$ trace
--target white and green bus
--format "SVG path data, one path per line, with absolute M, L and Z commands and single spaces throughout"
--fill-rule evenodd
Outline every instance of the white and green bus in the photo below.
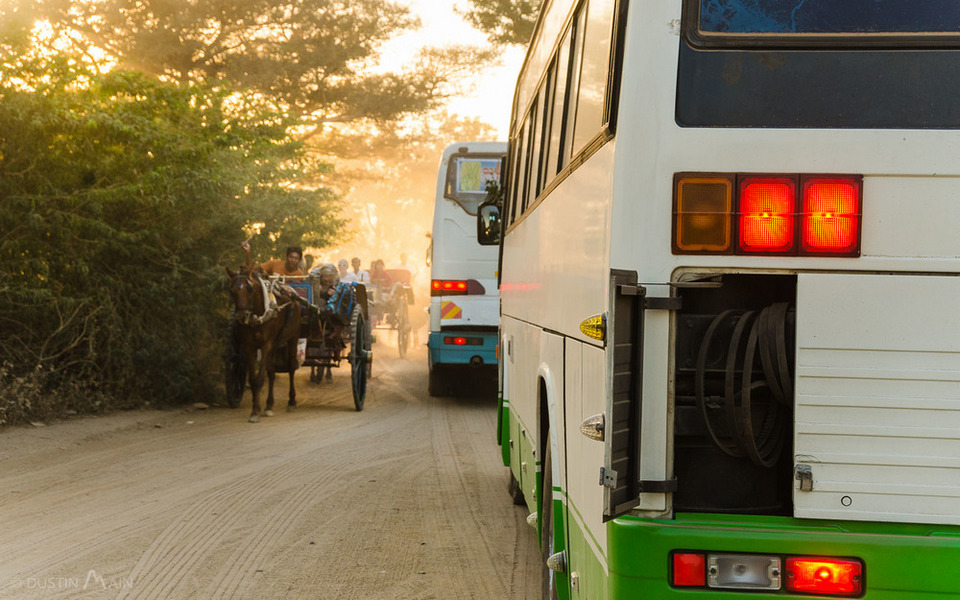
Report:
M 431 247 L 431 274 L 430 331 L 428 343 L 429 393 L 434 396 L 445 395 L 454 390 L 453 383 L 463 378 L 464 371 L 488 370 L 492 381 L 496 377 L 496 351 L 499 314 L 499 299 L 497 285 L 498 250 L 496 244 L 478 242 L 477 217 L 478 207 L 487 197 L 486 186 L 489 181 L 499 182 L 507 146 L 505 142 L 471 141 L 454 143 L 446 147 L 441 157 L 436 188 Z
M 855 597 L 876 600 L 960 598 L 960 92 L 960 2 L 939 0 L 545 0 L 515 91 L 501 226 L 500 438 L 515 497 L 533 511 L 544 552 L 544 597 L 578 599 Z M 491 224 L 497 210 L 482 209 L 481 227 Z

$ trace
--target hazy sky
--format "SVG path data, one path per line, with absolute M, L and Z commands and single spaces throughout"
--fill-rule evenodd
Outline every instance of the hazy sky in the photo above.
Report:
M 409 0 L 410 9 L 422 20 L 423 29 L 397 38 L 386 47 L 384 53 L 384 62 L 399 64 L 407 57 L 413 55 L 420 46 L 427 45 L 439 46 L 451 43 L 487 45 L 486 36 L 470 27 L 453 9 L 455 5 L 464 6 L 463 0 Z M 483 85 L 476 85 L 472 95 L 454 99 L 448 111 L 464 116 L 480 117 L 498 130 L 500 139 L 506 138 L 514 85 L 523 59 L 524 48 L 513 47 L 504 52 L 499 62 L 478 75 L 478 81 Z

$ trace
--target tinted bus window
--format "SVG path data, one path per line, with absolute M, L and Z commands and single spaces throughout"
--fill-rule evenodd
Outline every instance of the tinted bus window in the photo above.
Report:
M 476 215 L 479 204 L 483 202 L 486 197 L 486 185 L 488 181 L 493 180 L 499 181 L 501 161 L 499 157 L 469 157 L 453 156 L 450 161 L 445 182 L 444 197 L 456 201 L 468 214 Z
M 960 3 L 953 0 L 701 0 L 699 11 L 699 30 L 706 33 L 755 34 L 759 33 L 788 34 L 901 33 L 960 33 Z
M 588 6 L 581 72 L 578 97 L 575 132 L 574 149 L 575 153 L 581 149 L 599 132 L 603 124 L 604 114 L 604 97 L 606 89 L 610 58 L 610 44 L 612 35 L 614 8 L 615 4 L 613 0 L 591 0 Z

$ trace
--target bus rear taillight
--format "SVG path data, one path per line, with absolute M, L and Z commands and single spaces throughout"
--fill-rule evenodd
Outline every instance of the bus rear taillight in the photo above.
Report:
M 681 587 L 704 587 L 706 584 L 706 560 L 704 554 L 690 553 L 675 553 L 673 556 L 673 575 L 672 582 L 674 586 Z
M 739 250 L 748 253 L 789 253 L 794 247 L 796 201 L 795 186 L 793 179 L 743 178 L 740 185 L 739 220 Z
M 465 345 L 472 346 L 479 346 L 483 345 L 483 338 L 448 336 L 444 336 L 444 344 L 461 346 Z
M 471 295 L 485 295 L 486 291 L 484 286 L 479 281 L 472 279 L 467 280 L 431 280 L 431 296 Z
M 802 252 L 813 254 L 859 254 L 860 212 L 860 181 L 848 178 L 808 178 L 803 181 L 802 229 Z
M 844 596 L 860 596 L 863 586 L 863 566 L 860 561 L 806 557 L 788 557 L 786 561 L 786 590 L 792 592 L 807 593 L 821 595 Z
M 860 242 L 862 194 L 862 176 L 780 175 L 693 173 L 677 173 L 674 178 L 673 229 L 673 254 L 717 254 L 807 256 L 860 256 Z

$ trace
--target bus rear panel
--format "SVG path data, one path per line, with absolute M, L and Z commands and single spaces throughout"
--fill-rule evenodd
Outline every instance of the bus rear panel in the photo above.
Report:
M 506 151 L 506 144 L 494 142 L 459 142 L 446 147 L 439 168 L 432 238 L 430 325 L 428 356 L 431 395 L 443 395 L 449 391 L 459 372 L 465 369 L 484 369 L 495 374 L 499 299 L 497 279 L 498 249 L 496 245 L 482 245 L 478 242 L 476 216 L 479 205 L 486 199 L 486 185 L 490 180 L 499 184 L 501 164 Z

